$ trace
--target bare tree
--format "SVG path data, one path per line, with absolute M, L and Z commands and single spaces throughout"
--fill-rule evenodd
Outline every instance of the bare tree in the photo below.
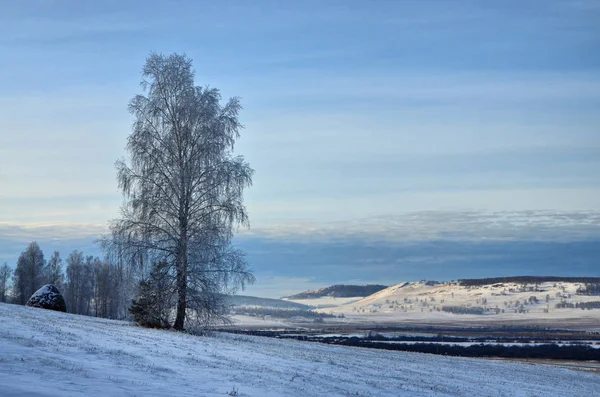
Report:
M 8 296 L 9 285 L 9 281 L 13 272 L 11 268 L 5 262 L 1 268 L 0 266 L 0 302 L 7 302 Z
M 188 312 L 191 318 L 207 320 L 221 315 L 219 305 L 213 300 L 216 295 L 254 281 L 240 252 L 230 249 L 233 227 L 249 224 L 243 201 L 243 189 L 251 185 L 253 171 L 243 158 L 232 153 L 241 128 L 237 117 L 241 107 L 237 98 L 232 98 L 223 106 L 219 91 L 213 88 L 194 86 L 194 73 L 191 60 L 184 55 L 167 55 L 151 54 L 142 71 L 142 85 L 145 95 L 138 95 L 131 100 L 129 109 L 136 119 L 127 143 L 130 159 L 117 162 L 119 186 L 124 195 L 121 218 L 111 222 L 112 242 L 128 252 L 131 260 L 146 266 L 156 263 L 166 263 L 174 280 L 177 302 L 174 329 L 183 330 Z
M 81 286 L 80 293 L 83 304 L 82 314 L 90 316 L 93 312 L 94 301 L 96 289 L 96 281 L 97 283 L 95 269 L 101 266 L 102 261 L 97 257 L 96 257 L 90 255 L 86 257 L 83 270 L 84 270 L 84 285 Z
M 45 283 L 55 285 L 58 289 L 62 291 L 64 284 L 64 277 L 62 269 L 62 260 L 58 251 L 54 251 L 50 259 L 48 260 L 44 270 Z
M 115 266 L 106 259 L 104 260 L 94 260 L 94 296 L 93 300 L 94 312 L 95 317 L 114 318 L 119 318 L 119 310 L 121 287 L 123 280 L 123 274 L 118 266 Z
M 71 313 L 78 313 L 78 309 L 81 307 L 79 290 L 81 285 L 83 284 L 83 252 L 75 250 L 70 253 L 66 260 L 67 265 L 66 272 L 66 283 L 64 296 L 67 306 L 67 310 Z
M 45 262 L 43 252 L 36 242 L 31 242 L 26 250 L 21 253 L 18 259 L 16 268 L 13 276 L 14 280 L 13 286 L 17 303 L 24 305 L 34 292 L 41 287 L 44 281 L 43 277 L 43 273 Z
M 91 315 L 95 285 L 94 268 L 100 260 L 91 256 L 84 257 L 83 252 L 75 250 L 67 257 L 67 263 L 66 276 L 67 280 L 65 296 L 68 311 L 72 313 L 86 315 Z
M 127 266 L 126 264 L 128 257 L 127 250 L 123 250 L 121 244 L 116 244 L 110 239 L 100 240 L 104 245 L 106 255 L 105 262 L 109 264 L 111 268 L 111 298 L 108 307 L 108 313 L 107 317 L 117 319 L 124 319 L 129 317 L 129 306 L 135 295 L 136 286 L 136 280 L 141 278 L 139 270 L 136 266 Z M 103 284 L 99 279 L 98 284 Z

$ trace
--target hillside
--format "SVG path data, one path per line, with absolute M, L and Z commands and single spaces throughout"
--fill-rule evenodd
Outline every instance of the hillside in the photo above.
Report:
M 290 300 L 316 299 L 326 297 L 344 298 L 355 297 L 366 297 L 388 287 L 384 285 L 334 285 L 327 287 L 314 290 L 310 290 L 283 298 L 283 299 Z
M 580 279 L 580 282 L 566 281 L 545 281 L 541 279 L 522 279 L 506 278 L 483 280 L 464 280 L 457 282 L 440 283 L 430 282 L 403 282 L 382 290 L 365 298 L 326 309 L 326 311 L 345 316 L 348 322 L 356 321 L 397 322 L 411 319 L 426 321 L 451 322 L 457 321 L 536 320 L 564 320 L 569 319 L 586 320 L 600 328 L 600 299 L 598 285 L 591 282 L 596 279 Z
M 600 389 L 600 376 L 540 365 L 533 365 L 335 346 L 270 338 L 223 334 L 201 337 L 169 331 L 143 329 L 124 322 L 79 316 L 0 303 L 0 381 L 2 397 L 31 396 L 165 396 L 304 396 L 458 396 L 475 395 L 498 396 L 592 396 Z

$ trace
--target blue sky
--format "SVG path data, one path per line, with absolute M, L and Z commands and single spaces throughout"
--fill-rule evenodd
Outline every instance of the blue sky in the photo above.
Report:
M 241 96 L 244 109 L 240 119 L 246 127 L 237 148 L 256 169 L 254 185 L 245 196 L 253 228 L 241 231 L 238 241 L 247 251 L 259 280 L 254 292 L 275 295 L 284 290 L 347 280 L 395 283 L 398 278 L 452 278 L 452 271 L 437 271 L 435 260 L 458 273 L 481 253 L 473 241 L 484 239 L 505 243 L 532 242 L 522 263 L 538 263 L 543 257 L 540 239 L 551 245 L 582 241 L 593 246 L 598 240 L 600 197 L 600 2 L 591 0 L 503 1 L 254 1 L 195 2 L 121 1 L 39 1 L 3 2 L 0 7 L 0 261 L 13 262 L 28 241 L 38 238 L 47 252 L 58 247 L 65 256 L 72 248 L 94 250 L 90 243 L 117 214 L 120 201 L 113 164 L 122 155 L 132 119 L 125 108 L 129 99 L 139 91 L 140 68 L 149 52 L 185 52 L 194 60 L 198 84 L 219 87 L 224 96 Z M 455 242 L 453 254 L 445 248 L 419 272 L 401 260 L 408 240 L 428 251 L 431 243 Z M 588 255 L 573 272 L 598 274 L 593 251 L 578 246 L 575 252 Z M 509 258 L 475 267 L 482 276 L 514 267 Z M 350 259 L 366 256 L 381 269 L 367 277 L 364 264 Z M 345 246 L 335 255 L 325 256 L 323 246 Z M 375 240 L 389 248 L 361 249 Z M 310 266 L 310 275 L 301 264 L 321 263 L 326 257 L 329 265 Z M 537 260 L 528 260 L 534 251 L 539 253 Z M 529 273 L 544 272 L 533 265 Z

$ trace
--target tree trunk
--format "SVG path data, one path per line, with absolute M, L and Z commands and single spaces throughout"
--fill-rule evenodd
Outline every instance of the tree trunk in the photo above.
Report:
M 184 326 L 186 314 L 187 304 L 187 244 L 186 239 L 187 235 L 187 231 L 183 228 L 181 239 L 180 247 L 177 260 L 177 293 L 178 297 L 176 318 L 173 328 L 180 331 L 184 330 Z
M 187 287 L 186 282 L 187 276 L 185 271 L 186 263 L 180 263 L 178 267 L 177 274 L 177 284 L 178 298 L 176 319 L 173 327 L 177 330 L 184 330 L 184 324 L 186 312 L 186 293 Z

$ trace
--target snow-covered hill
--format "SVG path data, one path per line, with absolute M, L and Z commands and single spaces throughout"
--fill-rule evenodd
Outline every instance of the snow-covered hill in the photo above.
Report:
M 600 296 L 584 295 L 577 294 L 577 290 L 584 287 L 584 283 L 566 282 L 548 282 L 527 284 L 511 282 L 498 283 L 483 285 L 466 286 L 459 283 L 435 283 L 420 281 L 422 282 L 403 282 L 390 287 L 362 299 L 321 310 L 344 315 L 348 321 L 367 321 L 399 322 L 410 319 L 428 321 L 452 322 L 457 321 L 532 320 L 551 320 L 572 319 L 587 320 L 591 323 L 596 322 L 600 329 L 600 308 L 588 310 L 580 308 L 583 303 L 600 302 Z
M 354 348 L 268 338 L 218 334 L 212 337 L 201 337 L 168 331 L 143 329 L 124 322 L 72 315 L 33 308 L 0 304 L 0 395 L 4 397 L 25 396 L 201 396 L 365 396 L 462 396 L 473 395 L 506 396 L 594 396 L 600 389 L 600 376 L 553 367 L 492 361 Z

